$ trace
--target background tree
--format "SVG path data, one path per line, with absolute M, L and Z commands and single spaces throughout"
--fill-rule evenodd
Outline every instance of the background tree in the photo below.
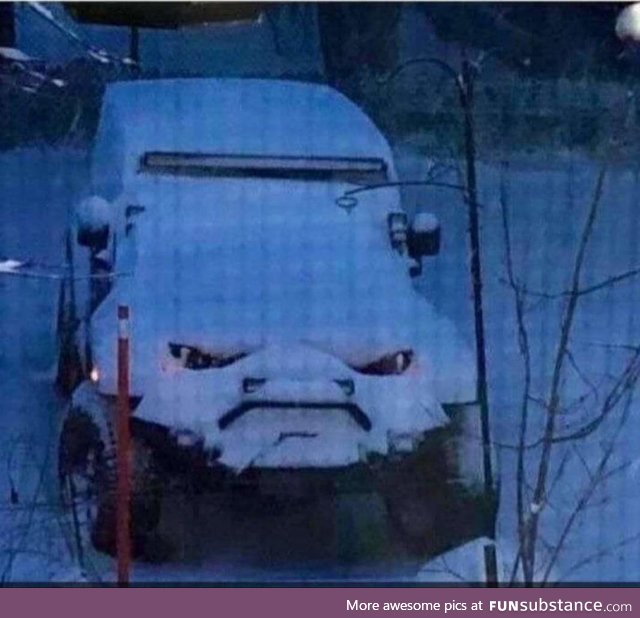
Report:
M 385 73 L 398 63 L 398 27 L 401 14 L 401 5 L 394 3 L 365 3 L 321 3 L 317 6 L 321 46 L 328 82 L 336 87 L 344 86 L 358 71 L 368 70 L 376 74 Z
M 15 13 L 13 3 L 9 2 L 0 2 L 0 47 L 4 47 L 11 48 L 15 46 Z

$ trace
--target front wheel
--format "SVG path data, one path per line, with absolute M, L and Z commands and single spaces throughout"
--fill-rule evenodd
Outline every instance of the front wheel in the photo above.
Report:
M 117 482 L 115 448 L 109 446 L 90 414 L 80 408 L 73 408 L 65 420 L 60 438 L 59 459 L 59 476 L 64 507 L 70 509 L 73 520 L 76 541 L 80 549 L 88 536 L 96 550 L 111 555 L 116 555 Z M 131 491 L 130 522 L 132 554 L 134 558 L 144 558 L 154 554 L 152 539 L 160 520 L 162 501 L 162 487 L 152 450 L 143 442 L 134 438 L 131 450 Z
M 379 470 L 380 492 L 384 498 L 390 523 L 409 553 L 425 559 L 433 557 L 478 537 L 493 537 L 498 499 L 497 490 L 486 491 L 483 484 L 483 451 L 479 407 L 472 404 L 449 407 L 451 421 L 447 426 L 430 431 L 413 453 Z

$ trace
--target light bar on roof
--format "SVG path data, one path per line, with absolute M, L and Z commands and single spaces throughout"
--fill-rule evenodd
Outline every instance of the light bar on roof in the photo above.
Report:
M 351 175 L 362 176 L 366 181 L 385 180 L 387 165 L 382 159 L 374 158 L 308 156 L 279 156 L 243 155 L 167 152 L 147 152 L 140 158 L 140 172 L 182 175 L 224 176 L 258 176 L 290 178 L 297 177 L 313 179 L 318 178 L 347 176 Z

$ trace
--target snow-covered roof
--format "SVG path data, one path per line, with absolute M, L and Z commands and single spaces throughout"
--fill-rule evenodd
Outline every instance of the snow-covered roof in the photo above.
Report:
M 114 83 L 107 87 L 94 155 L 94 173 L 97 180 L 104 178 L 105 169 L 122 166 L 124 179 L 136 172 L 140 155 L 149 151 L 187 152 L 276 156 L 314 156 L 379 157 L 392 167 L 392 156 L 388 143 L 366 114 L 345 96 L 325 85 L 288 81 L 256 79 L 206 79 L 145 80 Z

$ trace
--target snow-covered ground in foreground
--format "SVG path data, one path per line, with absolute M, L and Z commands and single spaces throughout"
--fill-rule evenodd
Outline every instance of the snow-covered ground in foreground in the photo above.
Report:
M 571 268 L 594 189 L 599 166 L 585 161 L 569 162 L 552 170 L 513 167 L 507 176 L 506 189 L 512 213 L 517 272 L 530 288 L 554 293 L 568 289 Z M 609 478 L 577 521 L 555 568 L 556 578 L 569 580 L 640 581 L 640 502 L 638 492 L 638 477 L 631 468 Z M 563 388 L 577 399 L 601 385 L 612 375 L 619 375 L 621 363 L 628 361 L 629 352 L 614 346 L 639 344 L 640 331 L 635 309 L 640 301 L 640 280 L 632 278 L 582 299 L 569 345 L 575 362 L 575 371 L 569 371 Z M 513 443 L 517 405 L 513 399 L 521 394 L 522 366 L 516 345 L 513 300 L 498 279 L 504 276 L 500 218 L 497 171 L 484 169 L 481 201 L 488 205 L 485 220 L 487 279 L 486 293 L 492 397 L 496 434 L 501 443 Z M 640 236 L 640 177 L 637 169 L 613 169 L 608 173 L 592 243 L 588 250 L 582 286 L 584 288 L 639 266 L 638 240 Z M 553 474 L 558 473 L 558 484 L 549 497 L 543 536 L 553 546 L 613 433 L 609 425 L 583 443 L 558 445 Z M 561 301 L 541 303 L 528 312 L 533 364 L 532 384 L 534 396 L 548 394 L 559 324 Z M 609 470 L 637 461 L 638 404 L 634 402 L 626 425 L 616 444 Z M 504 484 L 501 533 L 513 539 L 513 450 L 501 449 Z M 581 425 L 578 412 L 563 418 L 561 425 Z M 557 468 L 562 455 L 572 453 L 563 473 Z M 542 416 L 540 407 L 533 407 L 532 414 Z M 596 396 L 603 399 L 605 387 Z
M 55 507 L 55 470 L 51 449 L 61 406 L 51 386 L 55 359 L 54 323 L 58 288 L 56 282 L 3 276 L 0 280 L 0 384 L 4 398 L 0 420 L 0 529 L 0 566 L 4 580 L 69 580 L 77 577 L 66 547 L 69 537 L 66 523 Z M 516 268 L 531 288 L 554 293 L 566 288 L 568 269 L 595 180 L 598 166 L 586 160 L 543 161 L 513 164 L 504 175 L 511 208 Z M 85 193 L 86 165 L 83 155 L 71 152 L 26 150 L 0 155 L 0 260 L 29 258 L 50 263 L 62 262 L 63 232 L 69 207 Z M 640 520 L 636 445 L 638 428 L 637 414 L 632 414 L 616 452 L 616 463 L 631 462 L 627 472 L 614 476 L 571 535 L 555 571 L 558 576 L 581 580 L 640 581 L 640 556 L 637 542 L 619 545 Z M 500 166 L 480 167 L 491 400 L 495 435 L 499 443 L 511 442 L 514 432 L 522 375 L 516 339 L 512 298 L 502 282 L 504 251 L 499 206 Z M 443 223 L 443 253 L 426 267 L 421 286 L 439 311 L 453 318 L 471 343 L 472 336 L 466 241 L 466 213 L 459 199 L 449 191 L 407 190 L 408 208 L 433 211 Z M 640 339 L 640 326 L 634 312 L 640 298 L 640 282 L 631 278 L 611 289 L 587 297 L 574 334 L 573 353 L 581 370 L 595 381 L 618 366 L 620 352 L 600 344 L 630 344 Z M 615 167 L 609 174 L 585 277 L 587 285 L 638 265 L 640 178 L 635 170 Z M 245 553 L 219 555 L 195 565 L 137 566 L 136 576 L 145 580 L 268 580 L 358 578 L 354 572 L 337 572 L 325 565 L 311 570 L 247 566 Z M 534 393 L 547 383 L 557 334 L 558 304 L 541 303 L 529 314 L 534 363 Z M 572 460 L 559 480 L 554 499 L 546 513 L 544 536 L 553 543 L 587 471 L 577 458 Z M 513 557 L 513 454 L 502 447 L 500 462 L 503 482 L 500 527 L 501 548 L 508 558 Z M 420 581 L 449 578 L 477 579 L 478 543 L 459 549 L 435 575 L 433 565 L 426 565 L 417 576 Z M 423 175 L 420 156 L 404 151 L 399 158 L 400 175 L 407 178 Z M 375 575 L 377 581 L 405 579 L 391 570 Z M 595 458 L 601 446 L 598 435 L 588 445 Z M 572 571 L 572 564 L 583 561 L 583 568 Z
M 61 404 L 53 388 L 56 343 L 54 330 L 58 284 L 54 279 L 40 280 L 11 276 L 0 276 L 0 391 L 2 395 L 2 410 L 0 414 L 0 581 L 31 580 L 48 580 L 67 567 L 67 551 L 55 502 L 54 466 L 52 446 Z M 84 157 L 78 153 L 31 149 L 0 154 L 0 261 L 33 259 L 46 264 L 60 264 L 68 209 L 82 188 L 85 175 Z

